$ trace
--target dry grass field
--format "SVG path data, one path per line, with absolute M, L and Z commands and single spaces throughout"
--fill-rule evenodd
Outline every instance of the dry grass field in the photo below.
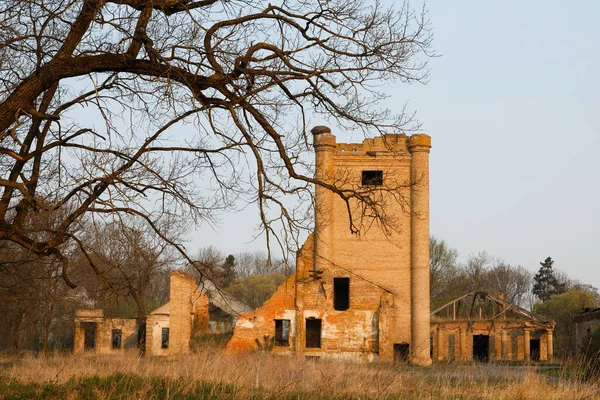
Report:
M 308 361 L 265 353 L 238 354 L 224 353 L 216 350 L 204 350 L 182 359 L 139 358 L 133 353 L 118 357 L 91 355 L 76 356 L 56 354 L 45 359 L 32 356 L 13 357 L 0 355 L 0 398 L 5 399 L 131 399 L 169 399 L 192 398 L 231 399 L 308 399 L 315 398 L 338 399 L 538 399 L 589 399 L 600 398 L 598 380 L 582 379 L 584 368 L 566 367 L 554 370 L 540 371 L 533 367 L 486 364 L 439 364 L 429 368 L 421 368 L 405 366 L 365 365 L 331 360 Z

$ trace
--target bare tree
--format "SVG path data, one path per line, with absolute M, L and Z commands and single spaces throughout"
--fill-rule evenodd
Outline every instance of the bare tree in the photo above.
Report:
M 65 311 L 65 296 L 67 288 L 60 275 L 60 267 L 56 260 L 38 256 L 27 252 L 13 244 L 0 246 L 0 295 L 0 313 L 5 321 L 0 330 L 0 349 L 7 348 L 17 351 L 23 348 L 31 348 L 35 345 L 39 345 L 43 355 L 47 354 L 50 347 L 51 335 L 56 332 L 57 328 L 64 328 L 65 320 L 60 317 L 61 311 Z
M 471 291 L 485 290 L 487 286 L 487 272 L 489 268 L 491 268 L 494 259 L 490 254 L 485 251 L 481 251 L 476 254 L 468 256 L 466 264 L 464 265 L 464 269 L 468 277 Z
M 197 283 L 201 284 L 204 278 L 208 278 L 212 282 L 220 289 L 222 289 L 219 284 L 218 280 L 219 276 L 219 268 L 225 257 L 220 250 L 213 246 L 207 246 L 198 250 L 193 258 L 192 262 L 185 263 L 183 270 L 193 275 Z
M 161 238 L 185 254 L 185 248 L 169 239 L 161 230 L 164 219 L 178 216 L 193 222 L 213 222 L 219 210 L 255 203 L 269 249 L 274 239 L 283 248 L 291 244 L 297 249 L 296 232 L 309 226 L 308 214 L 289 205 L 310 198 L 313 183 L 332 190 L 348 203 L 348 211 L 353 210 L 352 201 L 362 202 L 385 221 L 384 209 L 359 189 L 317 181 L 302 155 L 308 147 L 307 131 L 313 117 L 370 133 L 401 132 L 411 124 L 411 114 L 394 114 L 377 106 L 385 96 L 378 88 L 384 83 L 426 81 L 431 34 L 425 12 L 415 11 L 405 2 L 388 9 L 379 3 L 360 0 L 338 1 L 306 0 L 286 1 L 279 5 L 250 0 L 4 0 L 0 7 L 0 240 L 11 241 L 36 254 L 55 257 L 62 263 L 62 277 L 71 286 L 63 244 L 75 241 L 86 251 L 75 228 L 87 214 L 89 221 L 111 214 L 131 215 L 150 225 Z M 31 215 L 61 214 L 44 227 L 30 224 Z
M 295 259 L 283 258 L 272 258 L 264 252 L 257 251 L 252 253 L 248 252 L 243 252 L 235 255 L 236 261 L 236 272 L 238 277 L 243 278 L 253 275 L 262 275 L 274 273 L 279 273 L 285 275 L 289 275 L 294 271 L 295 263 Z
M 531 307 L 529 299 L 532 287 L 532 275 L 528 270 L 521 266 L 513 266 L 508 264 L 501 260 L 495 260 L 493 267 L 486 271 L 486 289 L 494 294 L 501 293 L 505 295 L 505 300 L 512 304 L 515 304 L 522 307 L 527 306 Z
M 458 258 L 459 254 L 457 250 L 450 247 L 443 239 L 439 239 L 432 236 L 430 239 L 430 280 L 431 304 L 432 310 L 463 294 L 464 290 L 463 285 L 458 284 L 458 281 L 466 281 L 460 278 L 465 274 L 459 269 Z
M 212 271 L 216 271 L 219 265 L 225 258 L 222 252 L 214 246 L 210 246 L 199 249 L 194 259 L 203 265 L 208 267 Z
M 66 319 L 60 317 L 69 306 L 65 298 L 67 287 L 61 276 L 61 266 L 59 260 L 38 254 L 9 241 L 0 241 L 0 313 L 7 321 L 0 330 L 0 337 L 10 337 L 12 342 L 10 346 L 14 351 L 24 348 L 40 347 L 44 356 L 49 351 L 51 335 L 59 330 L 70 329 L 72 318 Z M 35 230 L 34 237 L 38 240 L 43 240 L 47 236 L 43 228 L 53 224 L 55 219 L 64 216 L 61 212 L 51 214 L 38 214 L 30 215 L 27 220 L 27 225 Z M 65 257 L 71 257 L 76 247 L 63 244 L 60 250 Z M 9 346 L 0 340 L 0 348 Z
M 168 277 L 172 266 L 178 260 L 170 245 L 159 237 L 147 225 L 135 224 L 126 220 L 96 226 L 88 231 L 86 237 L 82 240 L 85 252 L 91 259 L 96 268 L 98 284 L 96 290 L 104 299 L 103 304 L 108 311 L 114 313 L 115 309 L 114 304 L 108 304 L 112 299 L 116 304 L 132 302 L 140 331 L 139 340 L 140 351 L 144 352 L 146 316 L 151 309 L 158 306 L 155 300 L 159 297 L 168 298 Z M 160 230 L 173 241 L 173 236 L 169 235 L 169 228 L 164 228 Z M 160 291 L 165 292 L 164 296 L 156 296 Z
M 432 237 L 430 241 L 430 273 L 432 308 L 434 309 L 470 291 L 485 291 L 495 295 L 502 294 L 509 303 L 532 308 L 532 274 L 522 266 L 512 266 L 500 259 L 493 257 L 484 251 L 468 256 L 466 263 L 462 264 L 457 262 L 458 252 L 452 248 L 443 240 Z

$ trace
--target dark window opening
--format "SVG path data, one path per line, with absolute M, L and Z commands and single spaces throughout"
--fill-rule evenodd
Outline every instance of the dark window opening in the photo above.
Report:
M 488 362 L 489 358 L 489 335 L 473 335 L 473 360 L 481 362 Z
M 290 324 L 290 320 L 275 320 L 275 345 L 280 346 L 289 346 L 289 338 Z
M 321 319 L 316 319 L 312 318 L 306 320 L 306 348 L 321 348 Z
M 405 342 L 401 343 L 396 343 L 393 345 L 394 357 L 394 363 L 403 362 L 407 362 L 409 358 L 409 344 Z
M 432 336 L 430 336 L 430 358 L 434 359 L 434 337 Z M 439 353 L 439 350 L 438 351 Z
M 169 328 L 162 328 L 162 329 L 161 348 L 165 349 L 169 347 Z
M 379 186 L 383 185 L 383 171 L 362 171 L 362 185 L 365 186 Z
M 82 322 L 82 326 L 84 330 L 84 350 L 91 350 L 95 349 L 96 337 L 97 323 L 93 322 Z
M 112 349 L 120 349 L 122 345 L 122 330 L 120 329 L 113 329 L 112 332 Z
M 531 361 L 540 361 L 540 339 L 531 339 L 530 342 L 530 357 Z
M 333 300 L 335 310 L 339 310 L 343 311 L 348 309 L 350 304 L 349 294 L 350 284 L 350 278 L 333 278 L 334 293 Z

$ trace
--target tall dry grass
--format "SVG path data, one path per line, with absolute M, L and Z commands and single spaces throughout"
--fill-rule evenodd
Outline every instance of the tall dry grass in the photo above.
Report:
M 194 385 L 202 382 L 226 385 L 229 389 L 226 395 L 216 391 L 214 398 L 355 398 L 442 399 L 446 398 L 477 399 L 599 399 L 598 383 L 575 378 L 573 373 L 566 370 L 550 377 L 539 373 L 533 368 L 497 365 L 469 364 L 440 364 L 427 368 L 375 364 L 369 365 L 331 360 L 311 361 L 266 353 L 233 354 L 216 350 L 202 350 L 195 354 L 179 359 L 151 358 L 139 358 L 133 353 L 117 356 L 55 354 L 45 359 L 33 356 L 26 356 L 16 359 L 0 355 L 0 381 L 27 384 L 49 383 L 63 385 L 78 379 L 92 376 L 107 377 L 115 375 L 138 376 L 150 380 L 156 378 L 177 386 L 179 393 L 193 392 Z M 98 397 L 120 398 L 117 393 L 99 393 Z

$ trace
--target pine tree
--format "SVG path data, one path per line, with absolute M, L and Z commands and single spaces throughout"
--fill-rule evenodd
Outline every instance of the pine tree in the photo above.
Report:
M 220 267 L 219 276 L 220 285 L 222 288 L 226 288 L 231 285 L 236 278 L 236 261 L 234 255 L 228 255 L 223 263 Z
M 553 295 L 563 293 L 565 289 L 564 285 L 560 283 L 554 274 L 553 267 L 554 262 L 551 257 L 547 257 L 544 262 L 540 263 L 541 267 L 538 272 L 534 277 L 533 293 L 543 302 L 549 300 Z

